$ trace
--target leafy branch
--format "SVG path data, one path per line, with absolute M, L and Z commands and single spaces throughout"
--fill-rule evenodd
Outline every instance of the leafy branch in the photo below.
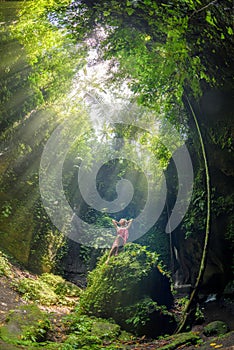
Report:
M 212 1 L 208 4 L 199 9 L 194 11 L 189 18 L 193 17 L 194 15 L 200 12 L 201 12 L 212 5 L 215 5 L 217 2 L 217 0 L 213 0 L 215 1 Z

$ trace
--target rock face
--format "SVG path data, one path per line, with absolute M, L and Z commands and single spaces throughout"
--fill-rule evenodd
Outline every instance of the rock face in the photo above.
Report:
M 99 249 L 92 248 L 88 247 L 83 247 L 78 243 L 69 239 L 67 241 L 67 254 L 65 254 L 61 261 L 61 268 L 63 272 L 64 277 L 68 280 L 82 288 L 86 287 L 87 283 L 87 277 L 88 271 L 91 271 L 96 265 L 98 257 L 104 253 Z M 86 249 L 86 251 L 83 250 Z
M 139 334 L 145 334 L 152 337 L 155 337 L 161 334 L 170 333 L 174 330 L 176 323 L 173 317 L 169 311 L 173 304 L 173 297 L 170 288 L 170 281 L 166 274 L 158 265 L 158 254 L 147 251 L 146 248 L 137 244 L 129 243 L 123 249 L 117 257 L 111 257 L 108 266 L 105 262 L 107 257 L 107 253 L 101 258 L 95 270 L 90 273 L 88 277 L 88 287 L 81 297 L 80 302 L 82 311 L 90 315 L 106 318 L 112 318 L 124 329 Z
M 67 246 L 68 248 L 68 253 L 63 257 L 62 262 L 63 269 L 65 278 L 81 287 L 84 287 L 86 283 L 87 268 L 87 264 L 80 258 L 80 245 L 74 241 L 68 240 Z
M 210 89 L 207 88 L 199 101 L 199 105 L 195 105 L 196 112 L 202 132 L 208 160 L 212 195 L 211 208 L 211 224 L 210 231 L 209 248 L 205 272 L 203 277 L 201 293 L 206 294 L 215 293 L 220 295 L 229 281 L 233 279 L 232 264 L 233 266 L 233 237 L 234 199 L 233 195 L 234 191 L 234 175 L 233 150 L 233 133 L 234 133 L 232 112 L 233 110 L 233 98 L 228 91 L 224 89 L 220 90 Z M 189 284 L 194 285 L 198 274 L 198 268 L 200 264 L 204 242 L 205 220 L 206 204 L 205 206 L 206 194 L 201 196 L 201 190 L 205 190 L 205 180 L 204 171 L 200 172 L 205 165 L 198 152 L 199 146 L 195 130 L 193 140 L 195 147 L 190 151 L 192 156 L 194 171 L 196 177 L 194 182 L 195 198 L 191 206 L 190 216 L 186 220 L 191 222 L 191 231 L 179 228 L 173 232 L 172 238 L 176 253 L 176 282 L 180 285 Z M 171 180 L 172 176 L 172 169 L 169 175 Z M 188 239 L 184 238 L 188 233 Z

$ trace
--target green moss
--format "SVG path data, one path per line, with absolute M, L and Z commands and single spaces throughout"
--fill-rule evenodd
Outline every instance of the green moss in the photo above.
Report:
M 224 334 L 222 334 L 217 337 L 212 338 L 210 341 L 210 342 L 214 342 L 217 341 L 222 340 L 224 341 L 225 339 L 232 338 L 234 337 L 234 331 L 229 331 L 231 332 L 228 332 Z
M 8 199 L 7 204 L 10 202 L 11 208 L 11 213 L 6 217 L 0 216 L 1 226 L 0 238 L 1 246 L 8 251 L 19 261 L 25 265 L 27 265 L 31 247 L 31 242 L 33 234 L 34 223 L 33 220 L 32 211 L 29 207 L 30 201 L 29 200 L 25 201 L 16 198 L 13 200 Z M 0 205 L 0 212 L 2 209 Z M 27 220 L 24 219 L 27 218 Z
M 201 340 L 201 339 L 196 333 L 192 332 L 187 332 L 189 333 L 182 333 L 165 338 L 166 341 L 170 341 L 170 343 L 164 346 L 159 348 L 161 350 L 172 350 L 176 349 L 185 345 L 194 345 L 200 342 Z
M 97 336 L 101 338 L 102 339 L 109 340 L 115 338 L 117 338 L 120 333 L 120 326 L 116 324 L 108 323 L 102 320 L 97 321 L 93 322 L 92 326 L 91 333 L 93 336 Z
M 40 310 L 37 306 L 33 305 L 24 305 L 14 310 L 9 312 L 5 325 L 0 328 L 0 338 L 9 343 L 18 344 L 16 343 L 28 344 L 34 342 L 39 342 L 44 341 L 48 330 L 50 329 L 50 322 L 46 314 Z
M 222 321 L 214 321 L 208 324 L 208 325 L 204 327 L 204 333 L 206 336 L 221 335 L 222 335 L 228 332 L 228 327 L 226 323 Z

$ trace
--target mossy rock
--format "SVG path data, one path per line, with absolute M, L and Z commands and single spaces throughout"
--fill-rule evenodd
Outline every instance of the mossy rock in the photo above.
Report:
M 81 335 L 74 334 L 70 334 L 65 342 L 63 346 L 61 346 L 61 349 L 86 349 L 100 349 L 101 347 L 102 342 L 100 338 L 98 336 L 94 336 L 90 335 L 89 334 L 80 336 Z
M 83 327 L 83 331 L 81 331 L 82 325 L 78 327 L 77 331 L 69 335 L 65 343 L 75 347 L 77 349 L 101 349 L 103 343 L 117 341 L 118 337 L 121 333 L 119 325 L 109 322 L 105 320 L 97 319 L 89 319 L 84 322 Z M 129 341 L 129 335 L 128 338 Z
M 91 334 L 94 336 L 97 336 L 101 338 L 102 339 L 109 340 L 115 338 L 117 338 L 120 334 L 120 326 L 116 324 L 104 322 L 105 321 L 95 321 L 92 326 Z
M 112 256 L 107 266 L 106 262 L 107 254 L 102 257 L 97 266 L 88 276 L 88 287 L 81 296 L 80 301 L 80 306 L 82 311 L 87 314 L 108 319 L 111 318 L 125 330 L 132 332 L 139 335 L 144 334 L 154 337 L 165 333 L 169 334 L 175 329 L 175 321 L 173 316 L 169 311 L 173 304 L 173 298 L 170 287 L 170 280 L 166 273 L 159 266 L 159 256 L 155 253 L 149 252 L 146 248 L 134 243 L 128 243 L 116 258 Z
M 47 332 L 50 328 L 50 322 L 46 314 L 39 309 L 36 305 L 23 305 L 16 309 L 9 312 L 8 316 L 6 320 L 6 324 L 0 328 L 0 338 L 5 342 L 14 344 L 28 342 L 40 342 L 45 340 Z
M 204 335 L 208 336 L 221 335 L 226 334 L 229 330 L 229 329 L 226 323 L 222 321 L 214 321 L 205 326 L 203 331 Z
M 134 340 L 134 335 L 120 329 L 120 326 L 113 322 L 113 320 L 107 320 L 99 318 L 92 316 L 88 316 L 80 313 L 79 305 L 74 311 L 64 318 L 64 321 L 68 330 L 68 336 L 63 345 L 61 345 L 61 350 L 66 349 L 88 349 L 86 350 L 95 349 L 109 349 L 106 344 L 111 344 L 110 347 L 112 349 L 120 349 L 119 344 L 126 341 L 126 342 Z
M 184 347 L 185 345 L 189 346 L 190 345 L 194 345 L 202 341 L 201 340 L 201 339 L 196 333 L 192 332 L 184 332 L 186 333 L 182 333 L 165 338 L 166 341 L 169 341 L 169 344 L 159 348 L 161 350 L 172 350 L 177 349 L 180 347 Z

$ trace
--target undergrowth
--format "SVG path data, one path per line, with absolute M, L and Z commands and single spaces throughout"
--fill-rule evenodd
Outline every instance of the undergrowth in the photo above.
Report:
M 77 303 L 77 299 L 72 297 L 80 297 L 81 289 L 75 285 L 65 280 L 60 276 L 49 273 L 45 273 L 35 279 L 33 278 L 24 278 L 17 281 L 13 283 L 14 288 L 21 294 L 24 300 L 38 302 L 43 305 L 53 305 L 57 304 L 64 305 L 73 306 Z
M 12 275 L 11 266 L 8 260 L 8 258 L 6 254 L 4 254 L 1 250 L 0 253 L 0 276 L 4 276 L 9 277 Z
M 113 320 L 108 320 L 91 316 L 84 315 L 80 310 L 79 305 L 71 314 L 64 318 L 64 322 L 68 328 L 68 336 L 65 342 L 58 348 L 62 350 L 83 349 L 102 349 L 104 348 L 108 350 L 117 349 L 125 349 L 123 343 L 131 341 L 136 338 L 132 334 L 125 331 L 121 330 L 120 326 L 116 324 Z

